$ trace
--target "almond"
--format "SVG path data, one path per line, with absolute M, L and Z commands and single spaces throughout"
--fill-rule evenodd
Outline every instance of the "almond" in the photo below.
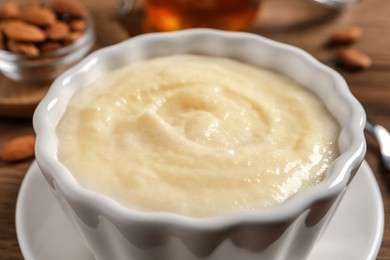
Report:
M 47 38 L 53 40 L 60 40 L 64 39 L 68 36 L 69 32 L 69 27 L 66 23 L 62 22 L 57 22 L 53 24 L 46 30 L 46 32 Z
M 69 24 L 71 30 L 74 31 L 78 31 L 82 32 L 86 29 L 87 25 L 85 20 L 81 19 L 76 19 L 72 21 Z
M 76 17 L 84 18 L 88 16 L 89 16 L 89 11 L 80 3 L 76 1 L 72 0 L 57 0 L 53 3 L 52 7 L 54 11 L 60 14 L 67 14 L 71 16 Z
M 3 29 L 3 31 L 6 35 L 9 38 L 16 41 L 36 42 L 40 42 L 45 40 L 46 38 L 45 32 L 38 27 L 21 21 L 11 21 L 13 22 L 6 23 Z
M 339 49 L 336 54 L 338 59 L 341 63 L 343 65 L 347 67 L 347 68 L 356 69 L 367 69 L 371 67 L 373 63 L 372 59 L 366 54 L 363 52 L 357 49 L 353 48 L 342 48 L 344 49 Z
M 13 52 L 14 53 L 25 55 L 31 57 L 35 57 L 39 55 L 40 53 L 39 49 L 33 44 L 32 43 L 18 42 L 12 41 L 8 41 L 7 45 L 9 50 Z
M 0 34 L 0 49 L 32 57 L 44 53 L 57 50 L 77 40 L 82 36 L 88 25 L 85 17 L 89 15 L 89 11 L 81 4 L 77 1 L 73 0 L 54 0 L 52 5 L 39 4 L 34 0 L 31 3 L 20 7 L 13 2 L 0 4 Z
M 363 34 L 361 28 L 359 27 L 353 26 L 355 27 L 350 27 L 342 29 L 339 30 L 330 35 L 329 39 L 329 43 L 334 45 L 337 44 L 350 44 L 355 42 L 361 38 Z
M 81 32 L 75 31 L 76 32 L 71 32 L 66 39 L 65 39 L 67 43 L 71 43 L 76 41 L 81 38 L 82 34 Z
M 7 25 L 8 24 L 14 22 L 14 20 L 1 20 L 0 23 L 0 33 L 5 31 L 4 30 L 4 29 Z
M 46 42 L 42 44 L 39 47 L 41 53 L 45 53 L 57 50 L 61 48 L 63 46 L 58 42 Z
M 0 151 L 0 156 L 4 161 L 11 162 L 23 160 L 30 158 L 34 156 L 35 142 L 35 135 L 25 135 L 13 139 L 8 142 L 4 145 Z
M 20 14 L 20 18 L 25 21 L 34 24 L 41 26 L 46 26 L 52 24 L 56 21 L 56 17 L 54 12 L 51 9 L 37 5 L 32 5 L 25 7 Z
M 0 4 L 0 19 L 6 19 L 15 18 L 19 16 L 19 8 L 17 4 L 13 2 L 10 2 L 6 3 Z

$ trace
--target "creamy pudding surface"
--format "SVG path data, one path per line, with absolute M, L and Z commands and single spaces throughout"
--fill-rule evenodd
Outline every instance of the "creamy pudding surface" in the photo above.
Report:
M 338 156 L 337 139 L 339 132 L 338 125 L 318 97 L 291 79 L 272 71 L 229 59 L 192 55 L 172 55 L 131 64 L 106 74 L 90 85 L 82 88 L 72 97 L 57 128 L 59 160 L 68 168 L 83 187 L 109 196 L 130 208 L 139 210 L 172 212 L 195 217 L 208 217 L 235 211 L 263 209 L 281 203 L 298 191 L 318 183 L 325 177 L 329 164 Z

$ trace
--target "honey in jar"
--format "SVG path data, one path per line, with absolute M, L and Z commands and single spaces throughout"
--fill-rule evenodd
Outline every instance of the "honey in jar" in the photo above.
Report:
M 148 20 L 148 24 L 153 30 L 162 31 L 171 31 L 192 28 L 213 28 L 217 29 L 238 31 L 248 29 L 256 17 L 260 4 L 261 0 L 145 0 L 145 6 Z

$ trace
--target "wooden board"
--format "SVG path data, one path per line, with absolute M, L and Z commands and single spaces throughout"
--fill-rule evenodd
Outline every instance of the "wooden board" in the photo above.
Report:
M 0 74 L 0 117 L 18 117 L 27 118 L 32 116 L 35 109 L 37 105 L 46 93 L 51 83 L 45 84 L 41 84 L 37 85 L 25 83 L 16 82 Z

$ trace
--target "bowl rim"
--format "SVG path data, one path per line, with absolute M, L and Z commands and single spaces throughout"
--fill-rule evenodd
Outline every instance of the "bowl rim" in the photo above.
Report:
M 44 173 L 49 173 L 54 181 L 55 188 L 61 190 L 68 199 L 92 205 L 108 215 L 113 214 L 117 217 L 143 223 L 151 223 L 163 225 L 172 225 L 182 227 L 189 227 L 200 230 L 216 230 L 245 223 L 274 223 L 294 218 L 311 207 L 316 202 L 337 197 L 349 183 L 353 175 L 353 170 L 358 168 L 364 158 L 366 147 L 364 135 L 365 115 L 364 109 L 350 91 L 345 81 L 339 73 L 323 64 L 306 52 L 294 46 L 282 43 L 254 34 L 246 32 L 230 32 L 211 29 L 189 29 L 180 31 L 165 33 L 151 33 L 137 36 L 114 45 L 100 49 L 89 55 L 76 65 L 65 72 L 54 81 L 47 94 L 39 104 L 33 116 L 33 125 L 37 136 L 36 147 L 36 160 Z M 145 42 L 158 40 L 162 38 L 174 40 L 179 38 L 187 40 L 198 35 L 226 40 L 234 38 L 258 42 L 271 48 L 275 48 L 294 53 L 304 59 L 306 62 L 332 77 L 340 89 L 340 95 L 347 101 L 346 105 L 353 115 L 347 125 L 340 132 L 344 130 L 349 134 L 350 144 L 346 149 L 331 165 L 327 171 L 332 172 L 338 172 L 338 174 L 330 174 L 321 182 L 295 194 L 284 202 L 276 206 L 256 211 L 229 212 L 225 214 L 203 218 L 199 218 L 167 212 L 150 212 L 134 210 L 123 205 L 109 197 L 86 189 L 80 186 L 68 169 L 57 160 L 55 154 L 51 153 L 47 147 L 54 144 L 51 140 L 55 140 L 55 124 L 51 124 L 47 114 L 57 104 L 60 90 L 63 86 L 63 82 L 69 82 L 75 74 L 91 65 L 97 58 L 129 48 L 134 44 L 141 44 Z

